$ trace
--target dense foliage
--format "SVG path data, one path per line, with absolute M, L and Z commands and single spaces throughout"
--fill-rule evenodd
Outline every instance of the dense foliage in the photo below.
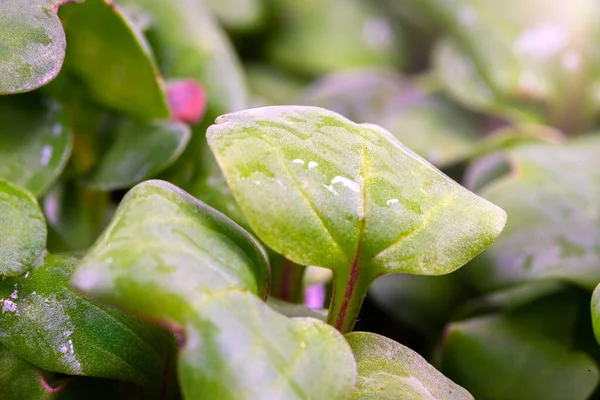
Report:
M 582 400 L 600 397 L 600 222 L 600 90 L 600 3 L 595 1 L 489 0 L 7 0 L 0 7 L 0 399 L 293 399 Z

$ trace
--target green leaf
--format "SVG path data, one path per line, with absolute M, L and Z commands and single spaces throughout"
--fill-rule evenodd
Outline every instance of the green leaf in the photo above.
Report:
M 144 119 L 157 119 L 170 117 L 166 98 L 164 84 L 156 66 L 149 46 L 139 29 L 109 0 L 88 0 L 80 5 L 67 5 L 61 8 L 60 16 L 64 24 L 67 36 L 68 46 L 65 68 L 81 79 L 89 89 L 92 96 L 98 101 L 109 108 L 131 114 Z
M 191 133 L 189 127 L 183 123 L 164 121 L 142 122 L 129 119 L 123 119 L 115 127 L 116 140 L 109 148 L 85 182 L 87 186 L 103 190 L 113 190 L 126 188 L 154 176 L 172 164 L 183 151 L 189 140 Z
M 289 319 L 273 311 L 256 296 L 266 297 L 268 286 L 268 265 L 265 252 L 254 239 L 229 219 L 170 184 L 162 181 L 147 181 L 136 186 L 125 196 L 110 225 L 81 263 L 73 278 L 74 286 L 94 297 L 158 321 L 183 334 L 184 340 L 179 359 L 178 371 L 184 398 L 205 398 L 236 399 L 242 398 L 321 399 L 347 398 L 351 392 L 355 375 L 355 365 L 347 345 L 340 334 L 326 324 L 314 319 Z
M 41 196 L 48 189 L 61 173 L 65 166 L 71 153 L 72 139 L 73 134 L 70 122 L 66 114 L 58 104 L 54 102 L 27 95 L 0 97 L 0 120 L 3 124 L 0 128 L 0 177 L 11 181 L 22 186 L 37 196 Z
M 307 0 L 300 2 L 279 1 L 274 2 L 275 10 L 280 17 L 282 29 L 272 36 L 268 48 L 270 57 L 282 66 L 305 75 L 317 75 L 343 69 L 349 69 L 370 66 L 389 66 L 399 64 L 402 60 L 400 35 L 381 12 L 370 3 L 354 0 L 332 0 L 324 2 L 317 0 Z
M 20 187 L 7 181 L 0 179 L 0 225 L 3 229 L 0 229 L 0 275 L 9 276 L 16 276 L 32 267 L 36 260 L 42 253 L 46 245 L 47 230 L 44 217 L 34 196 Z
M 356 377 L 356 367 L 350 349 L 342 336 L 335 329 L 321 321 L 311 318 L 287 318 L 275 312 L 253 295 L 236 291 L 219 293 L 219 298 L 201 304 L 197 309 L 197 319 L 189 322 L 195 325 L 186 328 L 187 339 L 179 361 L 180 377 L 185 398 L 252 399 L 345 399 L 350 396 Z
M 49 227 L 47 249 L 52 252 L 66 252 L 83 250 L 92 245 L 108 222 L 113 211 L 108 192 L 94 191 L 79 185 L 74 181 L 65 179 L 61 181 L 50 190 L 43 199 L 43 210 Z
M 383 276 L 375 280 L 369 291 L 369 298 L 375 302 L 379 307 L 389 315 L 427 335 L 429 339 L 437 340 L 444 325 L 449 321 L 459 304 L 467 298 L 469 291 L 464 282 L 462 277 L 457 274 L 430 277 L 400 274 Z
M 564 145 L 530 145 L 502 153 L 511 168 L 510 174 L 483 186 L 480 194 L 504 208 L 511 217 L 503 234 L 474 264 L 466 269 L 473 284 L 482 290 L 486 291 L 526 282 L 545 280 L 565 280 L 592 290 L 600 280 L 600 226 L 597 219 L 600 208 L 600 189 L 598 175 L 600 168 L 600 135 L 593 135 L 568 142 Z
M 24 92 L 30 91 L 46 84 L 56 76 L 61 69 L 65 55 L 66 41 L 64 32 L 56 13 L 58 7 L 64 1 L 58 0 L 26 0 L 22 1 L 3 1 L 0 5 L 0 26 L 2 26 L 2 42 L 0 46 L 0 94 Z
M 31 400 L 33 399 L 46 400 L 54 398 L 53 394 L 45 389 L 42 380 L 42 376 L 37 368 L 33 365 L 18 357 L 4 346 L 0 344 L 0 398 L 15 400 Z
M 56 382 L 49 382 L 47 376 L 52 374 L 42 370 L 14 354 L 4 346 L 0 344 L 0 398 L 14 400 L 49 400 L 53 399 L 64 400 L 88 399 L 92 400 L 109 398 L 122 400 L 142 399 L 140 388 L 129 384 L 97 378 L 66 376 Z
M 598 14 L 600 8 L 597 2 L 585 0 L 576 0 L 567 7 L 560 1 L 533 0 L 527 2 L 512 0 L 503 3 L 501 7 L 496 3 L 482 0 L 426 0 L 419 4 L 448 34 L 434 58 L 444 82 L 453 94 L 466 103 L 477 108 L 531 121 L 545 122 L 569 132 L 581 132 L 592 126 L 598 105 L 596 92 L 600 84 L 598 72 L 598 50 L 595 44 L 600 35 L 598 27 L 589 16 Z
M 215 115 L 244 108 L 246 98 L 245 88 L 241 69 L 232 47 L 223 31 L 213 19 L 211 14 L 200 1 L 174 0 L 166 2 L 162 0 L 121 0 L 116 2 L 130 8 L 142 9 L 149 20 L 146 32 L 151 41 L 162 74 L 169 79 L 184 78 L 192 78 L 200 82 L 205 90 L 208 103 L 208 115 L 211 119 Z
M 598 384 L 599 372 L 597 366 L 589 355 L 572 349 L 574 323 L 579 305 L 563 294 L 542 300 L 522 308 L 504 314 L 475 318 L 451 324 L 448 328 L 444 343 L 442 370 L 446 375 L 469 390 L 479 400 L 524 400 L 537 399 L 560 400 L 587 400 Z
M 358 367 L 358 382 L 351 399 L 406 400 L 449 400 L 474 399 L 467 391 L 454 383 L 438 371 L 416 352 L 390 339 L 376 334 L 364 332 L 354 332 L 346 335 L 347 340 L 352 348 Z
M 370 284 L 377 275 L 388 273 L 403 273 L 437 275 L 452 272 L 480 252 L 494 240 L 505 224 L 506 216 L 501 209 L 476 196 L 448 178 L 399 142 L 388 132 L 378 126 L 366 124 L 358 125 L 332 112 L 319 108 L 299 107 L 271 107 L 248 110 L 223 116 L 208 130 L 207 138 L 232 191 L 254 232 L 271 248 L 298 264 L 325 267 L 334 270 L 334 308 L 347 305 L 348 295 L 361 301 L 353 301 L 349 315 L 355 315 Z M 346 329 L 355 322 L 351 320 L 344 323 Z
M 164 364 L 170 348 L 171 338 L 165 332 L 120 312 L 95 303 L 73 290 L 69 284 L 69 278 L 78 262 L 78 258 L 47 254 L 42 265 L 18 277 L 3 279 L 0 283 L 0 297 L 2 301 L 2 312 L 0 316 L 0 342 L 20 357 L 46 370 L 68 374 L 94 376 L 133 382 L 156 389 L 160 387 Z
M 189 312 L 193 303 L 206 297 L 211 291 L 234 290 L 247 290 L 265 299 L 269 288 L 269 268 L 264 251 L 250 235 L 222 214 L 204 204 L 167 182 L 155 180 L 143 182 L 132 188 L 121 202 L 111 222 L 84 259 L 73 278 L 74 285 L 81 290 L 109 303 L 120 303 L 125 296 L 130 299 L 125 308 L 157 319 L 176 322 Z M 140 276 L 144 277 L 144 284 L 132 285 Z M 164 301 L 157 301 L 158 293 L 163 293 Z
M 594 333 L 596 339 L 600 344 L 600 285 L 598 285 L 594 291 L 591 302 L 591 308 L 592 322 Z

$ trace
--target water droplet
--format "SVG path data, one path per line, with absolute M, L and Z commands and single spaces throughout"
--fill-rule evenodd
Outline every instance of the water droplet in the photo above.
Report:
M 24 277 L 26 278 L 24 279 L 28 278 L 30 272 L 28 271 L 27 271 Z
M 339 183 L 351 190 L 357 193 L 361 190 L 358 183 L 352 180 L 345 177 L 339 176 L 337 176 L 332 179 L 331 184 L 332 185 Z
M 400 201 L 399 200 L 394 198 L 395 199 L 390 199 L 386 201 L 386 205 L 390 206 L 391 205 L 396 204 Z
M 52 128 L 52 134 L 56 136 L 58 136 L 62 131 L 62 125 L 59 123 L 55 123 Z
M 308 168 L 309 170 L 314 168 L 318 166 L 318 163 L 314 161 L 310 161 L 308 164 Z
M 59 350 L 60 352 L 64 354 L 65 353 L 67 352 L 67 346 L 63 344 L 64 345 L 60 345 Z
M 305 161 L 301 159 L 296 159 L 291 162 L 302 165 L 306 162 Z
M 52 147 L 48 145 L 45 145 L 42 149 L 41 153 L 42 153 L 41 159 L 40 161 L 43 166 L 47 166 L 50 160 L 52 153 Z
M 329 190 L 331 192 L 335 195 L 338 195 L 337 190 L 336 192 L 332 185 L 328 185 L 322 184 L 322 186 Z

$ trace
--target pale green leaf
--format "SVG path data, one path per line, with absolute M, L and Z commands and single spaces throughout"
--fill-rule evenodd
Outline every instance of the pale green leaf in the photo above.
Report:
M 360 261 L 361 267 L 374 275 L 387 272 L 425 274 L 444 274 L 459 267 L 490 244 L 503 228 L 506 216 L 502 210 L 469 192 L 437 170 L 400 143 L 389 133 L 374 125 L 357 125 L 335 113 L 312 107 L 266 107 L 222 116 L 208 131 L 208 140 L 235 196 L 254 231 L 268 245 L 296 263 L 349 271 L 355 259 Z
M 20 1 L 0 1 L 0 25 L 2 29 L 2 38 L 0 42 L 0 94 L 30 91 L 46 84 L 58 74 L 62 66 L 65 55 L 66 42 L 65 35 L 59 19 L 56 15 L 57 8 L 64 1 L 58 0 L 24 0 Z
M 354 332 L 346 335 L 347 340 L 352 348 L 358 367 L 358 382 L 351 399 L 394 400 L 473 400 L 472 396 L 464 389 L 454 383 L 437 370 L 416 352 L 386 337 L 366 332 Z

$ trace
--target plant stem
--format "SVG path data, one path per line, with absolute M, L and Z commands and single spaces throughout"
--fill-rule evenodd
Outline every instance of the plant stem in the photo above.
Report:
M 284 258 L 281 263 L 272 263 L 271 268 L 272 280 L 271 295 L 281 300 L 293 303 L 301 303 L 303 299 L 303 278 L 305 270 L 305 267 L 294 263 Z
M 361 270 L 357 258 L 351 267 L 350 273 L 347 271 L 334 272 L 333 281 L 333 293 L 328 315 L 328 323 L 336 328 L 343 334 L 352 331 L 357 319 L 361 306 L 370 286 L 374 280 L 376 276 L 364 270 Z

